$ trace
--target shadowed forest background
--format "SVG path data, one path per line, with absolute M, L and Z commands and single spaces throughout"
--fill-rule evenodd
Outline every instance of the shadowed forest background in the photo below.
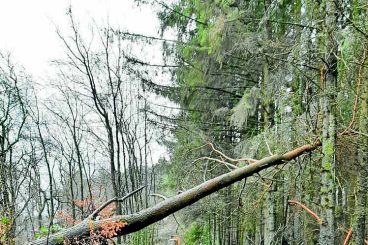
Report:
M 365 0 L 212 0 L 135 0 L 137 7 L 150 7 L 160 21 L 160 29 L 155 37 L 95 23 L 92 17 L 88 26 L 82 25 L 72 6 L 66 10 L 65 18 L 69 27 L 61 30 L 55 22 L 55 33 L 64 51 L 62 57 L 54 57 L 50 64 L 55 72 L 50 80 L 41 82 L 14 60 L 9 52 L 0 49 L 0 244 L 130 244 L 137 245 L 160 244 L 212 245 L 295 244 L 368 244 L 367 223 L 368 157 L 368 4 Z M 208 192 L 201 194 L 208 187 Z

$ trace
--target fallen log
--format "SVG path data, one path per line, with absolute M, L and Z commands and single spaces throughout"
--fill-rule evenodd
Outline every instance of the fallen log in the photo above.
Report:
M 64 241 L 71 240 L 76 237 L 87 236 L 92 232 L 98 232 L 102 224 L 109 222 L 124 222 L 124 227 L 117 231 L 114 236 L 121 236 L 138 231 L 170 215 L 183 208 L 188 206 L 209 195 L 234 183 L 272 166 L 278 165 L 291 160 L 307 152 L 312 151 L 322 144 L 319 141 L 314 144 L 309 144 L 302 146 L 284 154 L 269 156 L 243 167 L 235 169 L 228 173 L 218 176 L 173 197 L 167 199 L 151 207 L 130 215 L 118 215 L 110 218 L 97 221 L 90 219 L 86 219 L 74 226 L 63 230 L 55 234 L 51 234 L 47 237 L 32 241 L 27 244 L 34 245 L 48 244 L 52 245 L 59 244 L 64 244 Z

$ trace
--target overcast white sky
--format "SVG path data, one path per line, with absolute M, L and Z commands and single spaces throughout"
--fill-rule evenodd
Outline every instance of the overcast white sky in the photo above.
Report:
M 137 7 L 132 0 L 0 0 L 0 51 L 11 51 L 16 62 L 24 66 L 28 73 L 40 78 L 45 78 L 50 71 L 48 62 L 53 59 L 60 57 L 62 50 L 62 45 L 55 32 L 55 27 L 52 21 L 62 29 L 67 28 L 67 23 L 68 19 L 66 15 L 67 8 L 71 3 L 73 10 L 73 14 L 79 22 L 85 23 L 91 23 L 92 18 L 99 24 L 105 24 L 109 22 L 110 26 L 148 35 L 157 35 L 158 22 L 155 15 L 149 7 Z
M 0 0 L 0 52 L 9 51 L 12 55 L 12 61 L 25 67 L 27 73 L 32 75 L 38 83 L 44 84 L 48 84 L 48 78 L 54 77 L 52 66 L 49 61 L 63 57 L 63 52 L 64 48 L 55 31 L 55 25 L 62 30 L 68 30 L 69 25 L 66 13 L 70 4 L 72 8 L 74 18 L 82 27 L 92 23 L 92 19 L 99 27 L 105 27 L 108 22 L 111 27 L 151 36 L 157 36 L 157 32 L 159 24 L 155 14 L 152 10 L 150 6 L 143 6 L 137 7 L 133 0 Z M 154 163 L 164 151 L 163 148 L 153 143 L 153 159 Z M 48 93 L 46 89 L 46 98 Z

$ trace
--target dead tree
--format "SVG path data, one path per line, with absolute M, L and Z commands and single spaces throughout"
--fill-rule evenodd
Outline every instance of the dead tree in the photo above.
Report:
M 117 231 L 115 236 L 121 236 L 138 231 L 170 215 L 183 208 L 188 206 L 209 195 L 234 183 L 250 176 L 272 166 L 283 164 L 288 161 L 292 160 L 305 153 L 312 151 L 322 144 L 318 142 L 314 144 L 309 144 L 302 146 L 284 154 L 269 156 L 243 167 L 235 169 L 229 172 L 211 179 L 180 194 L 165 200 L 151 207 L 130 215 L 117 215 L 111 218 L 96 221 L 90 218 L 85 219 L 80 223 L 74 226 L 44 238 L 30 242 L 29 245 L 44 244 L 63 244 L 65 240 L 71 240 L 76 237 L 85 236 L 91 233 L 98 233 L 103 223 L 110 222 L 124 222 L 125 226 L 121 229 Z

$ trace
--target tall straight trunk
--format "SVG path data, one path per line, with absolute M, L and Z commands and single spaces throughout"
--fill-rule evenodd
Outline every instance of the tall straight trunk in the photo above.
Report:
M 358 73 L 358 83 L 361 83 L 360 107 L 359 124 L 358 149 L 357 160 L 358 164 L 357 179 L 357 197 L 355 205 L 353 228 L 354 239 L 357 244 L 364 244 L 364 240 L 366 237 L 365 227 L 366 229 L 367 203 L 368 177 L 368 136 L 367 138 L 368 130 L 368 84 L 367 79 L 364 72 L 364 65 L 365 57 L 367 54 L 367 43 L 364 46 L 364 58 Z M 359 96 L 359 92 L 357 95 Z
M 255 244 L 262 244 L 262 241 L 264 244 L 264 236 L 265 238 L 264 229 L 265 225 L 264 218 L 264 205 L 260 205 L 259 210 L 259 212 L 257 212 L 257 216 L 259 217 L 259 229 L 258 229 L 256 234 L 255 235 Z M 259 191 L 260 194 L 263 191 Z
M 320 203 L 321 209 L 321 217 L 323 221 L 320 227 L 319 244 L 335 244 L 335 172 L 336 168 L 335 159 L 336 131 L 335 101 L 337 77 L 337 62 L 335 56 L 337 52 L 337 45 L 335 40 L 336 16 L 336 7 L 333 0 L 325 0 L 324 11 L 326 13 L 324 27 L 325 40 L 324 43 L 324 59 L 325 63 L 321 69 L 321 88 L 322 92 L 321 101 L 321 106 L 323 118 L 322 133 L 322 151 L 321 184 L 320 195 L 321 199 Z
M 71 204 L 72 212 L 72 216 L 73 220 L 76 220 L 76 209 L 75 200 L 76 200 L 74 192 L 73 179 L 73 171 L 72 160 L 71 158 L 70 161 L 68 161 L 69 180 L 70 196 L 72 201 Z M 83 214 L 82 212 L 82 216 L 83 218 Z
M 265 213 L 265 218 L 264 245 L 270 245 L 275 238 L 276 224 L 276 209 L 275 194 L 274 192 L 277 188 L 277 181 L 272 183 L 267 194 Z M 263 63 L 262 70 L 262 81 L 261 88 L 263 95 L 263 122 L 264 130 L 266 130 L 274 124 L 272 118 L 273 114 L 272 107 L 272 100 L 269 91 L 270 84 L 269 71 L 269 62 L 267 58 L 265 58 Z M 269 19 L 271 8 L 271 0 L 264 0 L 264 12 L 266 19 L 264 25 L 265 37 L 268 41 L 272 39 L 272 28 L 271 23 Z
M 144 180 L 144 185 L 148 186 L 148 152 L 147 147 L 148 143 L 147 130 L 147 108 L 148 110 L 147 104 L 147 100 L 145 100 L 144 109 L 144 162 L 145 170 L 144 175 L 145 173 Z M 149 188 L 145 188 L 145 206 L 143 207 L 147 208 L 148 206 L 149 192 Z M 145 95 L 144 95 L 145 97 L 147 96 Z
M 105 125 L 107 133 L 108 139 L 108 147 L 110 166 L 110 176 L 112 184 L 114 197 L 118 198 L 120 197 L 119 186 L 116 180 L 117 174 L 116 166 L 115 165 L 115 152 L 114 139 L 113 132 L 112 128 L 108 119 L 108 115 L 106 113 L 105 118 Z
M 76 122 L 76 118 L 73 118 L 72 132 L 73 142 L 76 149 L 77 160 L 79 172 L 80 186 L 80 199 L 83 200 L 84 200 L 84 185 L 83 174 L 82 159 L 79 144 L 77 137 L 77 130 L 76 132 L 77 127 Z M 80 206 L 81 214 L 82 217 L 84 217 L 84 210 L 83 206 L 84 205 Z M 73 201 L 74 199 L 74 193 L 73 195 Z M 74 208 L 74 203 L 73 205 L 73 210 Z M 72 192 L 72 188 L 71 186 L 71 190 Z
M 303 240 L 303 236 L 304 232 L 303 227 L 303 220 L 300 212 L 296 212 L 294 215 L 293 220 L 293 228 L 292 226 L 293 232 L 293 243 L 296 244 L 302 244 Z M 297 200 L 302 200 L 302 196 L 301 192 L 302 192 L 301 184 L 298 180 L 298 182 L 295 187 L 297 189 L 295 190 L 296 196 L 295 196 Z M 299 159 L 296 161 L 300 161 Z
M 273 182 L 270 187 L 267 197 L 265 210 L 266 214 L 265 219 L 266 224 L 265 225 L 265 230 L 264 243 L 265 245 L 274 244 L 273 241 L 275 241 L 276 237 L 275 238 L 276 232 L 276 203 L 275 196 L 276 186 L 276 182 Z
M 297 174 L 302 163 L 302 159 L 295 159 L 298 164 L 294 165 L 286 166 L 285 174 L 287 179 L 284 183 L 285 192 L 284 196 L 285 214 L 284 221 L 287 228 L 285 236 L 290 244 L 301 244 L 303 240 L 304 229 L 303 228 L 303 221 L 300 211 L 290 207 L 289 208 L 288 201 L 290 199 L 302 200 L 302 179 L 298 178 Z M 306 111 L 305 106 L 305 95 L 306 79 L 303 73 L 305 74 L 309 71 L 303 67 L 293 68 L 292 80 L 291 87 L 293 92 L 290 96 L 290 105 L 292 109 L 292 113 L 286 115 L 283 124 L 289 125 L 292 142 L 293 147 L 298 145 L 299 138 L 297 134 L 300 121 L 297 119 Z M 309 28 L 295 27 L 295 42 L 298 46 L 294 51 L 296 60 L 298 60 L 300 64 L 307 64 L 311 55 L 303 54 L 304 50 L 312 48 L 308 45 L 311 35 L 311 31 Z M 303 25 L 307 23 L 309 19 L 308 12 L 310 7 L 307 1 L 297 0 L 294 3 L 294 22 Z

